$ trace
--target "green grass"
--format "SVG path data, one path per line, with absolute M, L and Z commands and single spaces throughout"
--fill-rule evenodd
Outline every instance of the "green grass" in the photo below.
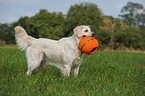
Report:
M 26 95 L 24 96 L 30 95 L 39 96 L 41 95 L 46 96 L 145 96 L 145 69 L 143 68 L 135 67 L 138 65 L 145 66 L 145 53 L 122 52 L 100 51 L 99 51 L 92 55 L 88 56 L 84 56 L 83 62 L 81 66 L 80 67 L 79 75 L 75 78 L 72 74 L 69 78 L 64 78 L 61 74 L 60 70 L 53 66 L 48 66 L 42 71 L 36 74 L 35 73 L 35 72 L 29 77 L 25 75 L 25 74 L 27 70 L 27 63 L 26 59 L 25 54 L 26 53 L 22 52 L 16 48 L 0 48 L 0 79 L 1 77 L 0 84 L 0 96 L 8 96 L 6 95 L 13 96 L 21 96 Z

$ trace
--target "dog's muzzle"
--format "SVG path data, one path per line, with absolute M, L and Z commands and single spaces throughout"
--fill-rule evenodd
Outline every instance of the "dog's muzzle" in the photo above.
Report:
M 95 33 L 93 31 L 92 36 L 93 37 L 95 37 Z

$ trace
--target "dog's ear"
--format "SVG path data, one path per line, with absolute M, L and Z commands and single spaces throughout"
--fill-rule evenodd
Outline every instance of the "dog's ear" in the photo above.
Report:
M 74 29 L 74 34 L 79 37 L 83 37 L 82 30 L 83 27 L 81 26 L 79 26 Z

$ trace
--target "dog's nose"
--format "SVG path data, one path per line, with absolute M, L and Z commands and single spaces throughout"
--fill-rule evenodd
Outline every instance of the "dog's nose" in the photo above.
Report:
M 96 36 L 95 35 L 94 31 L 93 33 L 92 31 L 92 37 Z

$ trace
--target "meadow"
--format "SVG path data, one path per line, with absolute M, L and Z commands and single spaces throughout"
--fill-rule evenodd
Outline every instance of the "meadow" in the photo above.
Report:
M 0 96 L 29 96 L 27 95 L 34 96 L 145 96 L 145 68 L 137 67 L 138 65 L 143 66 L 145 66 L 145 53 L 137 52 L 121 52 L 113 51 L 115 52 L 109 51 L 97 51 L 95 54 L 87 56 L 85 54 L 81 67 L 80 65 L 80 69 L 78 77 L 74 77 L 72 73 L 69 78 L 64 78 L 61 73 L 60 70 L 53 66 L 48 66 L 42 71 L 38 73 L 33 72 L 33 74 L 29 77 L 25 75 L 25 74 L 27 70 L 27 63 L 24 51 L 20 51 L 19 49 L 15 48 L 0 48 Z

